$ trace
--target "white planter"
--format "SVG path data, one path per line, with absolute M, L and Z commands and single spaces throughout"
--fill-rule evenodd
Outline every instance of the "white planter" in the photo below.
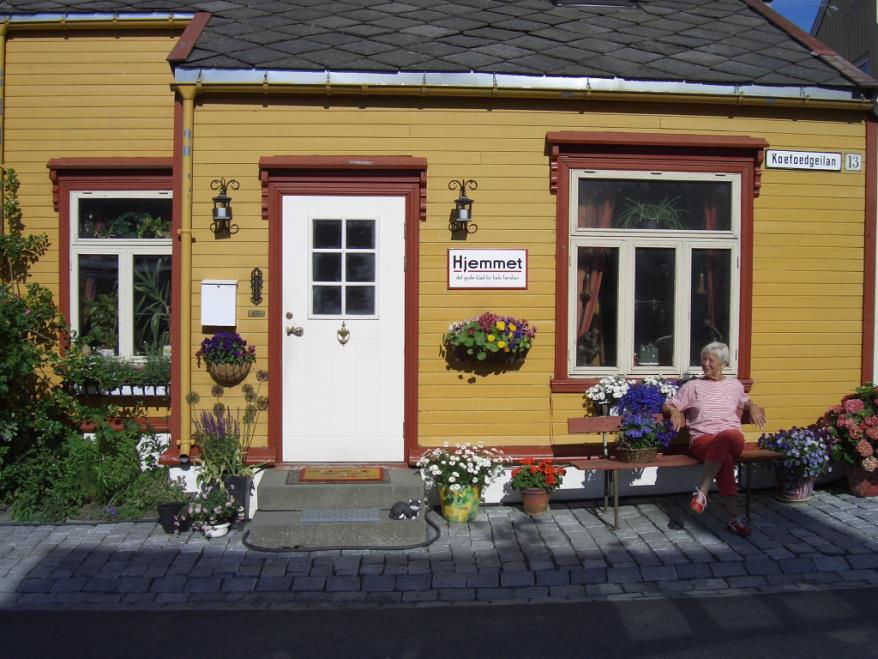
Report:
M 203 531 L 204 535 L 208 538 L 216 538 L 224 536 L 228 534 L 230 526 L 229 522 L 223 524 L 212 526 L 204 527 Z

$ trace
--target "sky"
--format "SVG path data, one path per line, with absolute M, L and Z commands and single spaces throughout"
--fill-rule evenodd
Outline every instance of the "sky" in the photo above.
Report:
M 771 8 L 791 21 L 807 32 L 809 31 L 820 5 L 820 0 L 775 0 L 770 3 Z

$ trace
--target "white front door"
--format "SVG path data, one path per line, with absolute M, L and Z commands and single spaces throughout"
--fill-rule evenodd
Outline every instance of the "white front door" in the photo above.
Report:
M 299 462 L 396 462 L 404 460 L 403 426 L 404 408 L 404 297 L 405 199 L 400 196 L 290 196 L 283 197 L 282 245 L 283 289 L 282 326 L 273 329 L 282 333 L 283 385 L 283 460 Z

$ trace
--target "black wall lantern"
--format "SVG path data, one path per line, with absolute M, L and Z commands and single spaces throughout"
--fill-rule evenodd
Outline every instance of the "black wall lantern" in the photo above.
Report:
M 474 233 L 478 230 L 478 226 L 471 222 L 473 201 L 466 194 L 467 189 L 473 190 L 477 190 L 478 186 L 476 180 L 461 179 L 459 180 L 451 180 L 448 185 L 450 190 L 459 189 L 459 195 L 455 202 L 455 206 L 449 226 L 449 230 L 454 233 L 461 232 Z
M 232 216 L 231 198 L 227 194 L 228 189 L 236 190 L 240 187 L 238 181 L 234 179 L 227 181 L 224 178 L 212 180 L 210 186 L 212 190 L 219 190 L 219 192 L 213 199 L 213 206 L 212 215 L 213 221 L 210 227 L 211 231 L 216 235 L 222 234 L 229 235 L 234 234 L 238 232 L 238 226 L 231 224 Z

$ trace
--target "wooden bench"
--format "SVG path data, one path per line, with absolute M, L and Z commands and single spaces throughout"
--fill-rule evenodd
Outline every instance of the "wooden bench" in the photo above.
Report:
M 658 454 L 653 461 L 636 463 L 622 462 L 608 455 L 608 434 L 619 430 L 620 416 L 601 416 L 597 417 L 580 417 L 568 419 L 568 434 L 589 433 L 602 433 L 604 456 L 569 460 L 571 465 L 584 471 L 602 471 L 604 476 L 603 488 L 604 498 L 603 513 L 607 514 L 610 494 L 612 496 L 614 530 L 619 528 L 619 497 L 618 472 L 638 470 L 649 467 L 663 468 L 688 467 L 701 464 L 698 460 L 687 454 Z M 749 519 L 751 511 L 751 488 L 752 476 L 751 469 L 753 463 L 769 461 L 783 457 L 781 453 L 761 448 L 752 443 L 745 445 L 743 452 L 736 461 L 746 468 L 745 503 L 745 516 Z

